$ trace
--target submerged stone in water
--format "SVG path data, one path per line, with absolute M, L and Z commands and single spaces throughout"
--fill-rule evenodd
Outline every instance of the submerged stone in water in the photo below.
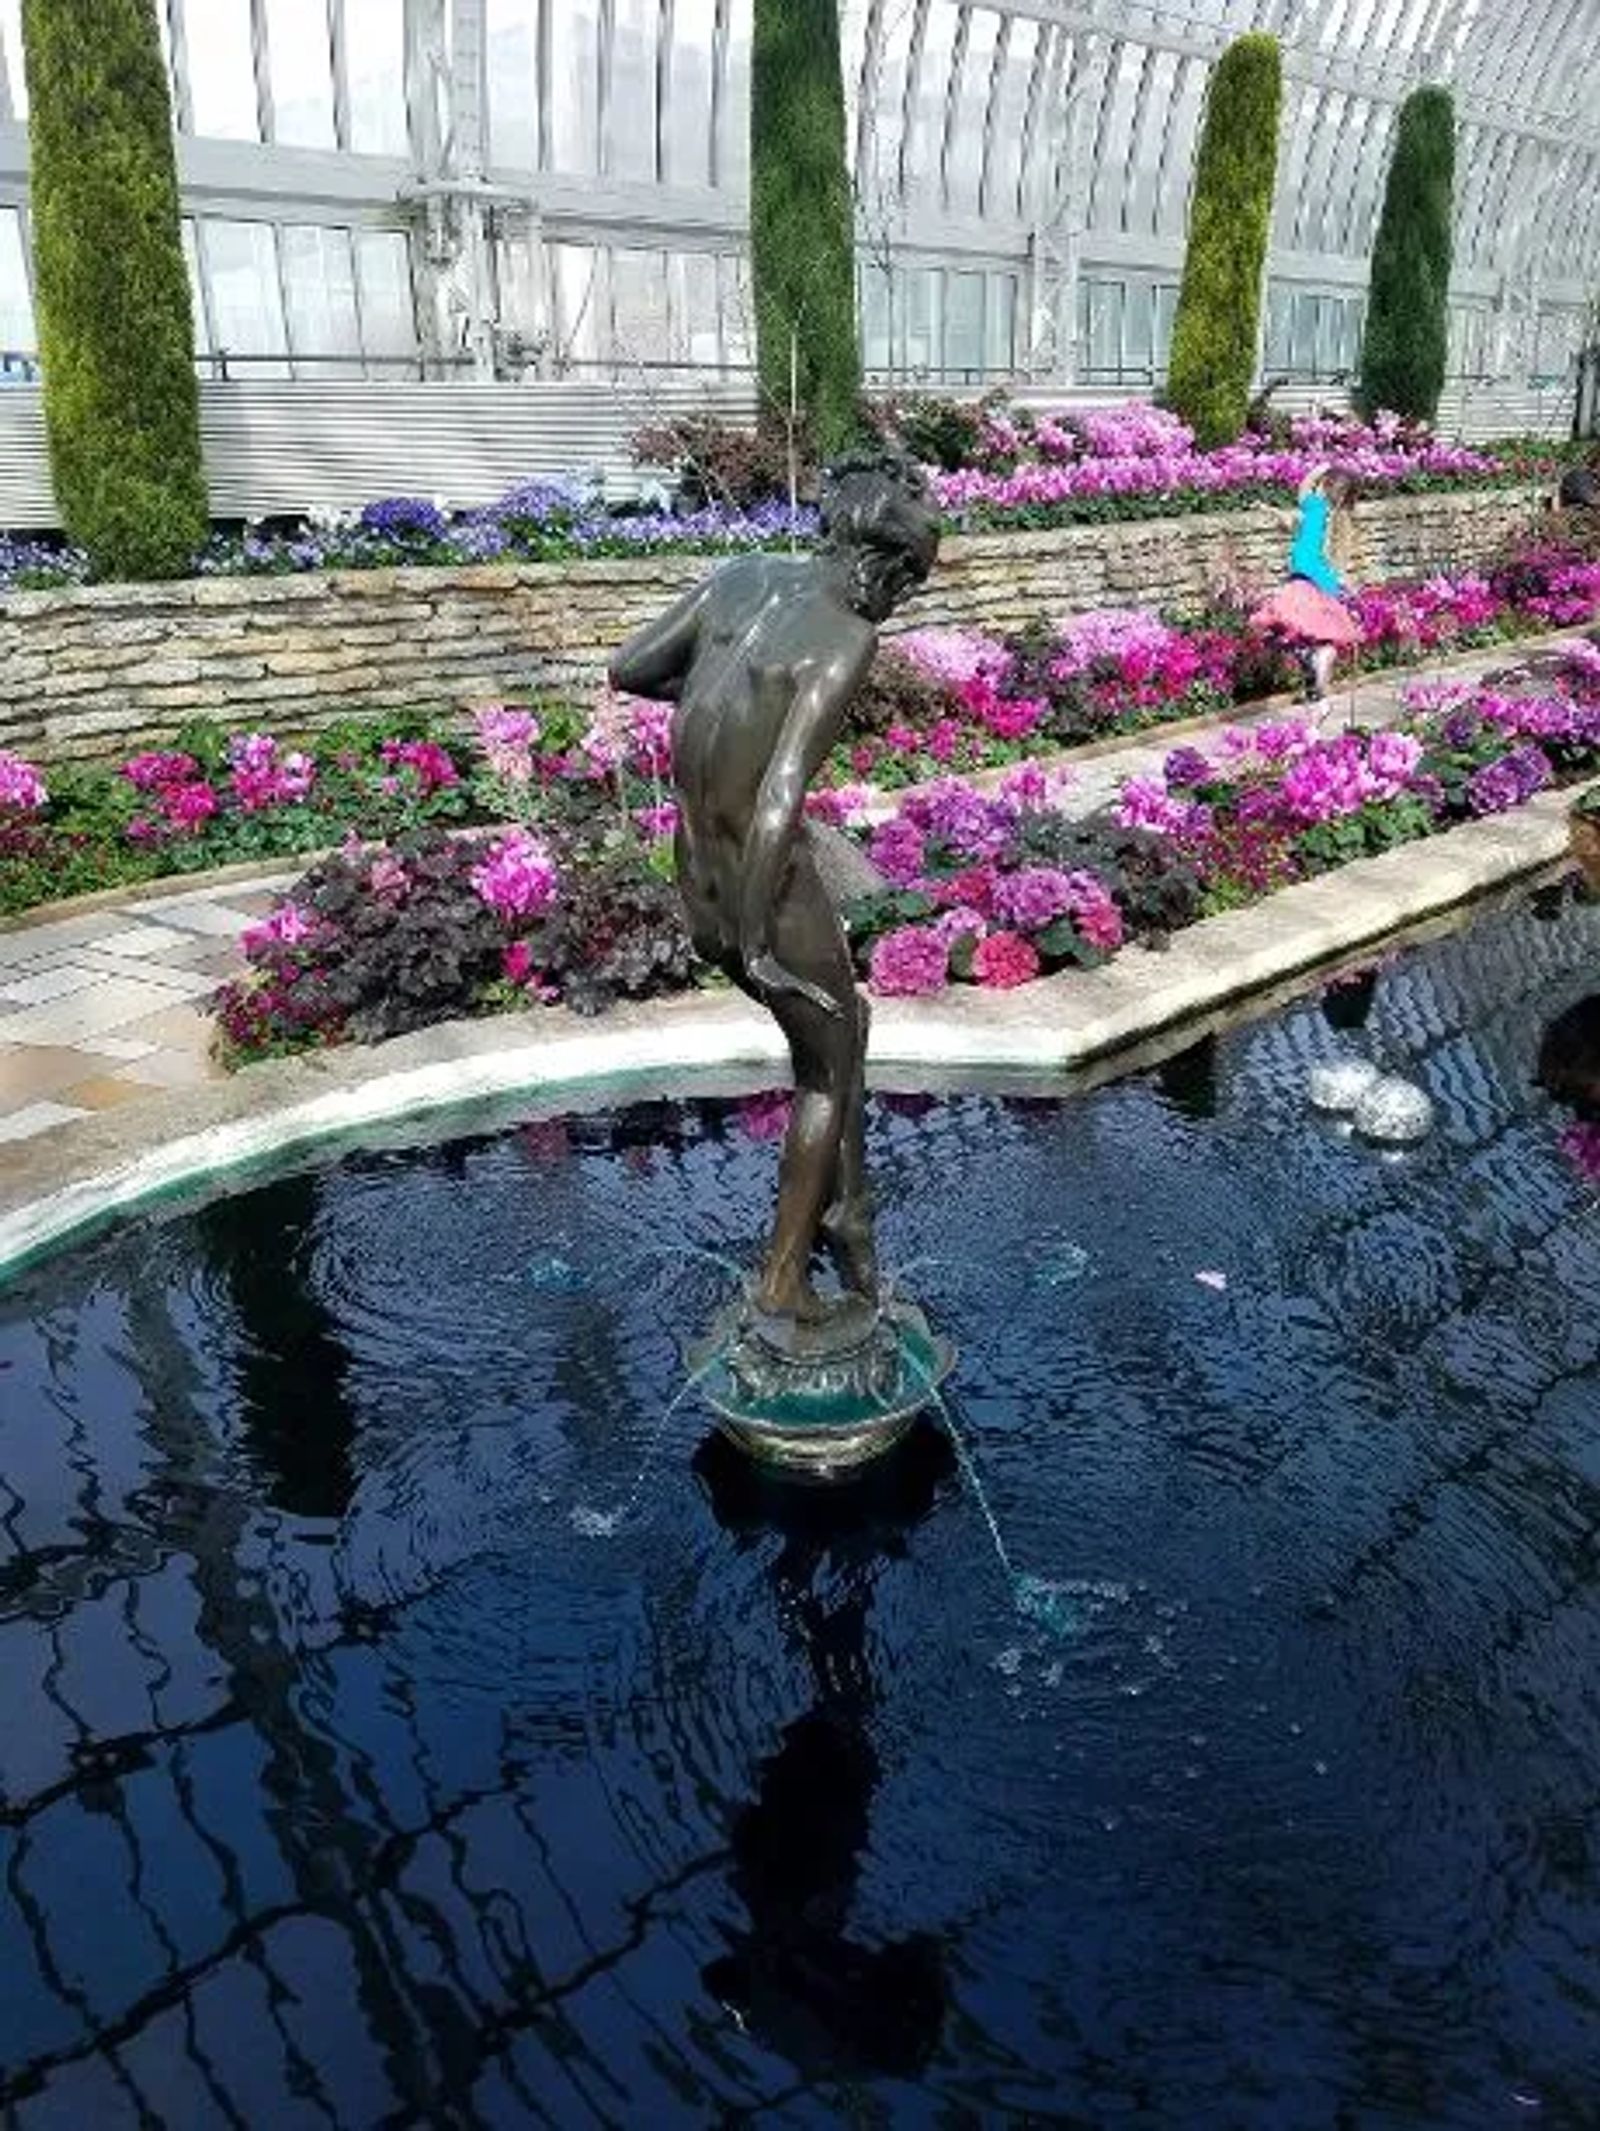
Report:
M 1389 1145 L 1411 1144 L 1424 1138 L 1431 1129 L 1434 1117 L 1434 1105 L 1425 1090 L 1399 1077 L 1381 1077 L 1368 1088 L 1356 1106 L 1354 1120 L 1357 1131 L 1365 1137 Z
M 1380 1069 L 1369 1060 L 1361 1058 L 1344 1058 L 1314 1066 L 1309 1075 L 1307 1089 L 1311 1105 L 1321 1111 L 1336 1114 L 1351 1112 L 1371 1087 L 1380 1079 Z

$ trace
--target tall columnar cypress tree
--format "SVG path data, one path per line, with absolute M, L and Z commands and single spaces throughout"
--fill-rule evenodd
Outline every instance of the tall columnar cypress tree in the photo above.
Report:
M 102 576 L 158 577 L 182 574 L 205 538 L 208 512 L 199 438 L 190 289 L 182 248 L 171 110 L 154 0 L 23 0 L 23 26 L 30 108 L 31 200 L 45 405 L 55 488 L 64 523 Z
M 1277 164 L 1282 71 L 1279 43 L 1265 34 L 1249 34 L 1233 42 L 1220 58 L 1209 80 L 1191 198 L 1186 256 L 1169 361 L 1167 401 L 1194 429 L 1201 446 L 1209 448 L 1233 441 L 1244 428 L 1255 366 L 1263 273 Z
M 751 253 L 762 401 L 769 410 L 789 408 L 793 365 L 799 405 L 823 454 L 850 443 L 857 430 L 861 378 L 856 311 L 853 207 L 847 159 L 838 0 L 755 0 L 750 109 L 751 167 Z
M 1415 90 L 1401 107 L 1372 261 L 1358 396 L 1364 414 L 1387 409 L 1412 419 L 1431 421 L 1436 413 L 1445 378 L 1448 344 L 1448 293 L 1452 258 L 1455 131 L 1452 94 L 1439 86 Z

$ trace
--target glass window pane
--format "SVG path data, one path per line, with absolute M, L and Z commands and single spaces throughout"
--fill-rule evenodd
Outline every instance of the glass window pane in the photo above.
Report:
M 912 269 L 904 275 L 900 291 L 901 328 L 904 337 L 901 367 L 910 373 L 927 374 L 939 365 L 942 309 L 942 275 L 938 269 Z
M 20 214 L 14 209 L 0 209 L 0 356 L 36 353 L 36 334 L 23 245 Z
M 984 350 L 984 277 L 982 273 L 947 272 L 945 293 L 946 307 L 944 353 L 944 369 L 961 377 L 982 372 Z
M 925 200 L 938 200 L 945 102 L 953 60 L 958 17 L 956 9 L 944 0 L 933 0 L 928 13 L 920 66 L 913 88 L 914 103 L 906 149 L 906 174 L 908 189 Z
M 404 84 L 404 8 L 394 0 L 344 0 L 345 45 L 350 115 L 350 148 L 357 152 L 404 157 L 408 147 Z
M 945 144 L 945 176 L 948 206 L 955 213 L 972 214 L 978 212 L 985 132 L 998 31 L 998 17 L 984 10 L 969 17 L 969 31 L 951 129 Z
M 206 319 L 201 266 L 195 221 L 185 218 L 180 226 L 185 261 L 189 276 L 195 352 L 201 354 L 209 353 L 210 339 Z
M 609 79 L 609 173 L 624 178 L 652 180 L 656 177 L 656 33 L 659 20 L 659 0 L 613 0 L 613 27 Z
M 880 264 L 866 261 L 861 270 L 859 299 L 861 308 L 860 327 L 864 368 L 869 372 L 886 371 L 891 367 L 890 338 L 891 309 L 889 272 Z
M 675 352 L 698 366 L 717 367 L 721 361 L 718 309 L 717 260 L 711 253 L 683 254 L 676 262 L 678 277 L 678 327 Z
M 566 362 L 592 361 L 599 351 L 601 306 L 604 299 L 601 268 L 603 254 L 588 246 L 557 244 L 550 247 L 559 326 L 559 357 Z
M 281 354 L 286 346 L 273 227 L 269 224 L 208 219 L 200 227 L 216 348 L 232 356 L 247 357 Z M 287 374 L 287 367 L 251 361 L 245 374 L 251 377 Z
M 1177 284 L 1161 284 L 1155 289 L 1154 310 L 1154 364 L 1158 376 L 1165 376 L 1169 360 L 1173 324 L 1176 312 L 1179 291 Z
M 1022 153 L 1029 97 L 1035 61 L 1043 34 L 1043 25 L 1014 17 L 996 106 L 994 132 L 990 147 L 989 187 L 984 206 L 987 214 L 1012 219 L 1023 213 L 1020 195 Z
M 718 273 L 724 357 L 729 366 L 750 368 L 755 358 L 753 311 L 747 258 L 742 254 L 718 256 Z
M 658 251 L 618 250 L 612 256 L 614 355 L 622 366 L 665 360 L 670 354 L 667 332 L 667 299 L 664 255 Z
M 711 161 L 712 59 L 716 9 L 715 0 L 678 0 L 673 15 L 672 47 L 669 57 L 667 106 L 664 115 L 666 175 L 670 183 L 702 185 L 710 183 Z
M 988 279 L 988 307 L 986 317 L 985 368 L 992 374 L 1009 374 L 1015 369 L 1015 343 L 1018 281 L 1015 275 L 992 273 Z
M 538 168 L 536 81 L 536 0 L 487 0 L 486 31 L 491 159 L 500 166 L 529 170 Z
M 3 71 L 10 98 L 10 111 L 6 111 L 4 98 L 0 96 L 0 115 L 24 119 L 27 114 L 27 101 L 20 19 L 22 0 L 0 0 L 0 59 L 4 59 Z
M 555 20 L 553 64 L 555 77 L 552 96 L 554 168 L 563 172 L 592 173 L 598 170 L 598 0 L 567 0 Z
M 249 0 L 205 0 L 203 5 L 186 9 L 184 19 L 187 64 L 194 132 L 201 135 L 252 141 L 259 139 L 259 116 Z
M 1093 281 L 1084 284 L 1088 300 L 1087 338 L 1087 370 L 1090 378 L 1115 383 L 1120 364 L 1121 313 L 1123 290 L 1121 282 Z
M 355 356 L 361 352 L 350 235 L 346 229 L 311 226 L 285 226 L 280 231 L 290 347 L 296 356 Z M 347 365 L 330 366 L 329 375 L 355 375 Z M 315 374 L 316 366 L 296 364 L 298 374 Z
M 401 232 L 362 230 L 355 233 L 355 254 L 364 350 L 368 357 L 379 356 L 414 358 L 418 350 L 408 242 Z
M 283 144 L 329 149 L 335 145 L 330 32 L 327 0 L 266 0 L 274 138 Z
M 721 106 L 721 139 L 718 165 L 721 185 L 737 190 L 747 186 L 749 169 L 749 113 L 751 44 L 753 32 L 753 0 L 733 0 L 729 16 L 728 65 Z
M 1143 382 L 1151 370 L 1153 362 L 1153 332 L 1152 291 L 1148 284 L 1131 284 L 1126 291 L 1122 324 L 1121 365 L 1132 381 Z

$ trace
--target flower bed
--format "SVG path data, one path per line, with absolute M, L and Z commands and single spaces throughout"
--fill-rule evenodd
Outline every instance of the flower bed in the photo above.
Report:
M 945 405 L 941 423 L 905 422 L 890 409 L 881 416 L 885 437 L 918 454 L 944 458 L 947 470 L 929 467 L 937 497 L 954 530 L 1044 527 L 1285 502 L 1313 463 L 1330 463 L 1354 475 L 1369 492 L 1413 493 L 1504 484 L 1552 475 L 1557 454 L 1530 463 L 1527 453 L 1472 450 L 1382 416 L 1372 428 L 1342 417 L 1295 421 L 1276 437 L 1251 433 L 1220 451 L 1201 452 L 1177 418 L 1138 402 L 1111 409 L 1045 412 Z M 436 498 L 382 497 L 357 511 L 324 512 L 281 530 L 261 525 L 215 535 L 194 561 L 195 575 L 286 575 L 328 570 L 623 557 L 674 551 L 716 553 L 808 543 L 817 531 L 815 508 L 776 496 L 670 505 L 664 498 L 612 508 L 592 486 L 576 478 L 525 482 L 491 505 L 458 513 Z M 41 541 L 0 537 L 0 592 L 84 583 L 91 573 L 83 552 Z M 958 439 L 956 469 L 948 471 L 948 439 Z
M 930 630 L 899 637 L 881 658 L 856 720 L 858 732 L 827 768 L 825 783 L 892 789 L 942 776 L 998 768 L 1044 752 L 1221 711 L 1295 688 L 1304 675 L 1285 642 L 1249 625 L 1250 597 L 1239 593 L 1184 621 L 1135 610 L 1102 610 L 1003 640 L 968 631 Z M 1540 549 L 1490 573 L 1366 587 L 1351 596 L 1367 640 L 1341 668 L 1346 677 L 1401 666 L 1600 616 L 1600 563 L 1558 550 Z
M 1158 777 L 1127 780 L 1112 808 L 1084 821 L 1063 810 L 1063 781 L 1036 764 L 1020 765 L 991 793 L 952 779 L 913 792 L 866 840 L 886 888 L 846 910 L 853 954 L 871 989 L 884 996 L 928 996 L 955 982 L 1007 990 L 1050 971 L 1101 964 L 1131 938 L 1153 944 L 1182 926 L 1356 859 L 1522 803 L 1535 792 L 1600 768 L 1600 654 L 1581 644 L 1508 683 L 1419 683 L 1401 729 L 1323 738 L 1303 719 L 1223 732 L 1209 750 L 1175 749 Z M 583 1012 L 685 986 L 694 975 L 664 846 L 634 819 L 597 814 L 546 839 L 524 827 L 463 838 L 425 830 L 389 850 L 350 852 L 312 871 L 277 912 L 245 934 L 246 970 L 215 1001 L 222 1052 L 232 1062 L 331 1042 L 374 1039 L 458 1015 L 557 1000 Z M 502 775 L 526 793 L 528 734 L 508 733 Z
M 349 833 L 370 841 L 430 826 L 522 822 L 559 828 L 601 813 L 655 847 L 670 835 L 669 715 L 664 707 L 604 693 L 592 704 L 485 710 L 470 733 L 416 716 L 350 722 L 304 744 L 196 723 L 173 748 L 134 755 L 117 770 L 73 766 L 48 773 L 0 751 L 0 915 L 65 896 L 253 859 L 289 857 L 336 844 Z M 1002 641 L 956 630 L 915 632 L 884 652 L 812 800 L 818 815 L 847 822 L 879 794 L 940 778 L 1006 767 L 1088 741 L 1246 704 L 1292 684 L 1298 670 L 1282 646 L 1250 629 L 1242 599 L 1182 624 L 1136 610 L 1101 611 Z M 1386 667 L 1600 614 L 1600 563 L 1545 550 L 1482 576 L 1371 588 L 1359 595 L 1371 636 L 1359 664 Z
M 1122 407 L 1062 415 L 1001 408 L 984 412 L 972 441 L 969 464 L 937 476 L 934 490 L 945 514 L 964 530 L 1012 525 L 1051 526 L 1128 515 L 1159 497 L 1163 513 L 1236 506 L 1243 502 L 1280 500 L 1294 491 L 1314 465 L 1331 465 L 1371 490 L 1418 492 L 1444 486 L 1519 478 L 1516 469 L 1494 456 L 1403 425 L 1396 416 L 1380 416 L 1372 427 L 1348 418 L 1306 417 L 1292 421 L 1280 437 L 1249 432 L 1234 444 L 1207 452 L 1197 449 L 1192 431 L 1174 415 L 1139 402 Z

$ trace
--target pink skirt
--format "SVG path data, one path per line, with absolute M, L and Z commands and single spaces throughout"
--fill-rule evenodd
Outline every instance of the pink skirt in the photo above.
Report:
M 1310 644 L 1351 648 L 1363 642 L 1363 632 L 1357 620 L 1344 605 L 1303 578 L 1293 578 L 1258 607 L 1250 616 L 1251 625 L 1261 629 L 1274 628 Z

